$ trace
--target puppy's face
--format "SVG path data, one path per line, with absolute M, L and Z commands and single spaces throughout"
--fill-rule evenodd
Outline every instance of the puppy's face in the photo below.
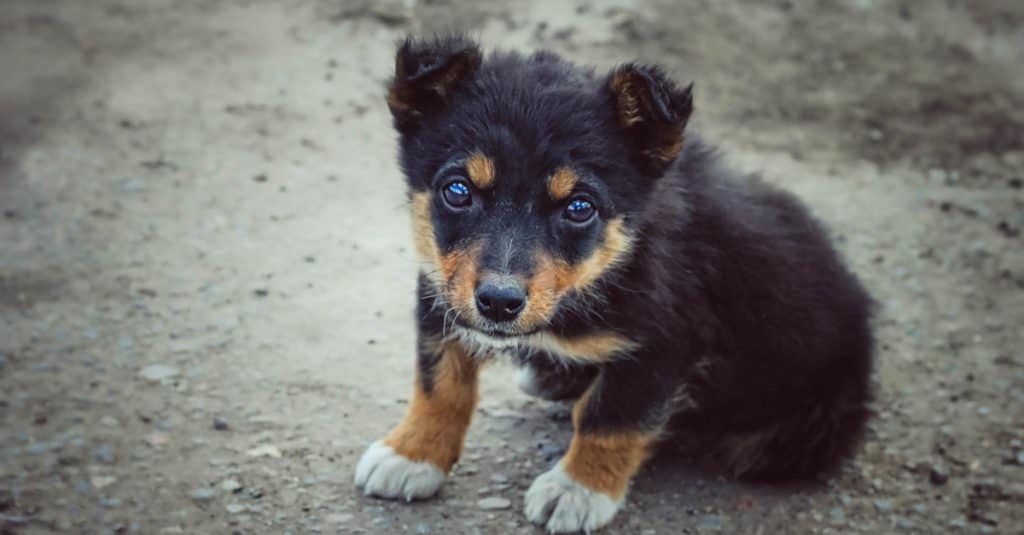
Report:
M 485 62 L 474 44 L 459 37 L 425 42 L 407 41 L 399 51 L 388 101 L 400 134 L 401 161 L 410 189 L 415 244 L 427 278 L 455 324 L 495 338 L 513 338 L 544 330 L 557 314 L 600 292 L 602 280 L 632 255 L 636 238 L 635 214 L 642 209 L 655 180 L 677 156 L 682 147 L 682 132 L 691 109 L 689 90 L 679 90 L 655 69 L 626 66 L 600 79 L 549 54 L 492 56 Z

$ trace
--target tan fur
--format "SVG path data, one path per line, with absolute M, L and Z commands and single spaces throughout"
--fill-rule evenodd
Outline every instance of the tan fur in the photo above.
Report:
M 383 441 L 390 447 L 409 460 L 430 462 L 447 473 L 460 457 L 465 437 L 478 399 L 477 389 L 479 365 L 457 342 L 447 341 L 438 345 L 440 359 L 435 369 L 430 392 L 423 390 L 421 380 L 417 381 L 405 418 Z
M 562 461 L 566 473 L 575 480 L 591 489 L 604 493 L 616 499 L 623 498 L 631 480 L 651 453 L 657 437 L 656 433 L 640 431 L 597 433 L 579 431 L 581 419 L 592 390 L 588 391 L 576 404 L 573 411 L 573 420 L 576 430 L 568 451 Z
M 649 111 L 653 110 L 653 104 L 644 83 L 635 79 L 635 74 L 628 72 L 622 72 L 613 77 L 609 84 L 611 91 L 615 95 L 620 124 L 624 127 L 630 127 L 644 120 L 642 107 Z M 682 128 L 685 121 L 676 128 L 666 128 L 661 133 L 658 145 L 644 152 L 647 156 L 658 159 L 664 162 L 671 162 L 678 156 L 682 149 L 684 138 Z
M 536 257 L 537 268 L 536 273 L 529 284 L 527 307 L 520 316 L 519 325 L 523 330 L 529 330 L 546 322 L 550 317 L 562 296 L 571 289 L 583 291 L 602 275 L 627 257 L 632 248 L 632 242 L 621 217 L 608 222 L 605 228 L 602 242 L 588 258 L 576 265 L 553 259 L 545 253 L 538 253 Z
M 612 92 L 616 95 L 620 124 L 626 127 L 630 126 L 642 120 L 640 113 L 640 104 L 636 96 L 636 85 L 633 81 L 631 73 L 618 73 L 611 81 L 610 85 Z
M 558 169 L 549 177 L 547 185 L 548 193 L 551 199 L 558 201 L 568 198 L 574 189 L 578 181 L 578 177 L 574 171 L 567 167 L 562 167 Z
M 486 190 L 494 187 L 495 181 L 495 169 L 494 162 L 489 158 L 479 153 L 475 153 L 468 158 L 465 166 L 470 179 L 476 187 L 482 190 Z
M 437 246 L 430 214 L 430 196 L 426 193 L 413 193 L 411 200 L 411 216 L 413 231 L 414 246 L 420 259 L 429 268 L 425 271 L 437 290 L 445 293 L 446 300 L 468 318 L 475 317 L 474 293 L 479 270 L 477 265 L 481 247 L 477 245 L 457 249 L 444 255 Z
M 637 343 L 617 333 L 609 331 L 601 331 L 570 338 L 564 337 L 546 331 L 528 337 L 524 340 L 524 344 L 538 350 L 546 351 L 563 358 L 595 363 L 608 361 L 636 347 Z

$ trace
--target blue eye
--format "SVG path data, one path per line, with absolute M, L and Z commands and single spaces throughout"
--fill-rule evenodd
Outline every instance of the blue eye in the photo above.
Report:
M 443 189 L 442 194 L 446 203 L 453 207 L 458 208 L 468 206 L 472 201 L 470 186 L 464 181 L 460 180 L 456 180 L 446 184 Z
M 583 223 L 588 221 L 593 218 L 597 211 L 593 203 L 587 199 L 581 198 L 573 198 L 568 204 L 565 209 L 565 217 L 570 220 L 577 223 Z

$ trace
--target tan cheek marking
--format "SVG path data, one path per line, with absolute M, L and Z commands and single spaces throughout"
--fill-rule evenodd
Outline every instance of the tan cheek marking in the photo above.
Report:
M 591 362 L 605 362 L 625 353 L 637 347 L 635 342 L 614 332 L 596 332 L 576 337 L 568 338 L 549 333 L 542 333 L 529 337 L 525 342 L 532 347 L 549 352 L 563 358 Z
M 552 200 L 564 200 L 571 194 L 577 183 L 578 177 L 572 169 L 565 167 L 557 169 L 549 178 L 547 186 L 549 195 Z
M 430 462 L 448 473 L 461 454 L 465 436 L 478 400 L 477 387 L 479 371 L 479 364 L 456 341 L 444 342 L 440 350 L 442 355 L 435 369 L 432 392 L 424 392 L 418 379 L 405 418 L 383 441 L 409 460 Z
M 622 218 L 617 218 L 608 222 L 605 229 L 603 241 L 590 257 L 579 264 L 573 265 L 552 258 L 544 252 L 535 255 L 536 272 L 528 285 L 528 296 L 527 308 L 521 315 L 518 324 L 523 330 L 528 330 L 546 321 L 553 312 L 564 293 L 571 289 L 583 291 L 603 274 L 624 260 L 632 249 L 632 240 L 626 231 Z
M 451 303 L 466 313 L 472 314 L 475 309 L 474 302 L 474 295 L 478 272 L 480 245 L 475 245 L 442 255 L 436 241 L 432 221 L 430 215 L 430 194 L 420 192 L 412 194 L 411 205 L 414 247 L 421 260 L 435 269 L 429 271 L 428 276 L 438 289 L 451 293 Z
M 449 283 L 449 289 L 451 296 L 450 302 L 459 310 L 471 318 L 475 317 L 475 291 L 479 275 L 479 260 L 482 247 L 478 245 L 474 245 L 465 250 L 456 252 L 442 258 L 442 272 Z
M 495 169 L 493 161 L 489 158 L 479 153 L 475 153 L 470 156 L 466 162 L 466 168 L 470 179 L 476 187 L 482 190 L 490 189 L 494 186 L 495 178 Z
M 656 434 L 651 432 L 633 431 L 610 433 L 592 433 L 579 431 L 579 422 L 591 391 L 588 391 L 577 403 L 573 411 L 574 426 L 577 430 L 573 437 L 568 451 L 563 459 L 563 465 L 566 473 L 578 482 L 592 489 L 619 499 L 624 496 L 631 480 L 648 457 L 656 440 Z
M 414 245 L 416 251 L 422 261 L 436 264 L 438 259 L 438 252 L 430 212 L 430 194 L 422 192 L 412 193 L 411 202 L 411 217 Z

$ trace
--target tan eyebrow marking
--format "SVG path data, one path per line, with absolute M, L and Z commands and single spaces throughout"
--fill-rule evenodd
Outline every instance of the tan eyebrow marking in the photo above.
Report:
M 560 167 L 549 177 L 547 186 L 549 195 L 553 200 L 564 200 L 571 194 L 577 183 L 578 178 L 574 171 L 567 167 Z
M 466 160 L 466 168 L 470 179 L 476 187 L 482 190 L 486 190 L 494 187 L 495 177 L 495 167 L 493 162 L 490 158 L 479 153 L 474 153 Z

